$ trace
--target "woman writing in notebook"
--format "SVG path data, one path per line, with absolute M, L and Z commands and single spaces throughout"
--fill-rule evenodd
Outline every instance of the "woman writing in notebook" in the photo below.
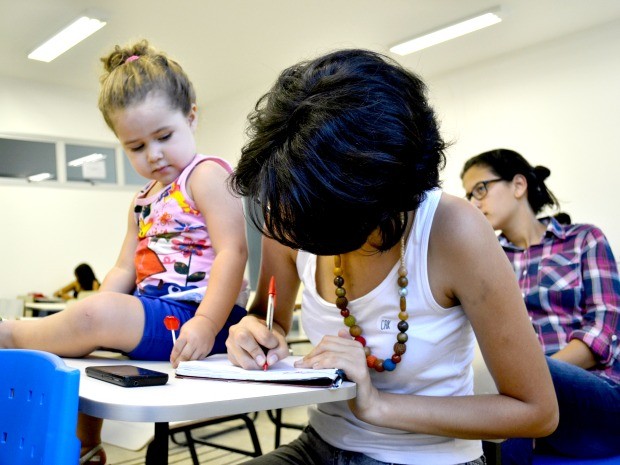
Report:
M 557 407 L 548 370 L 534 335 L 513 273 L 485 218 L 465 201 L 443 193 L 438 189 L 444 149 L 432 108 L 427 103 L 424 85 L 417 77 L 385 57 L 366 51 L 346 49 L 285 69 L 272 89 L 260 100 L 250 120 L 251 132 L 232 182 L 238 192 L 255 200 L 254 222 L 265 225 L 258 293 L 247 317 L 230 329 L 227 354 L 233 363 L 249 369 L 260 369 L 265 361 L 269 366 L 288 355 L 286 336 L 299 284 L 303 282 L 302 325 L 315 348 L 298 363 L 301 368 L 341 368 L 358 387 L 355 400 L 318 405 L 310 410 L 308 427 L 297 440 L 257 459 L 254 463 L 357 464 L 484 464 L 480 439 L 548 435 L 557 424 Z M 498 395 L 473 395 L 472 362 L 476 335 L 499 391 Z M 272 333 L 264 323 L 269 278 L 274 275 L 278 290 Z

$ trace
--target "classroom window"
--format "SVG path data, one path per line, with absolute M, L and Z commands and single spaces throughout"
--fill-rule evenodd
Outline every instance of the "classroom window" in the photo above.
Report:
M 58 179 L 56 165 L 56 144 L 52 142 L 44 142 L 30 141 L 0 138 L 0 177 L 27 179 L 31 176 L 38 175 L 45 173 L 49 174 L 48 179 Z
M 96 183 L 113 184 L 117 183 L 115 152 L 114 148 L 68 144 L 65 146 L 67 177 L 67 181 L 78 181 Z
M 83 143 L 30 135 L 31 139 L 14 139 L 7 135 L 0 135 L 0 182 L 15 182 L 9 179 L 35 182 L 41 180 L 58 184 L 70 183 L 74 186 L 79 183 L 93 187 L 98 186 L 143 186 L 150 180 L 137 174 L 125 155 L 117 145 L 87 141 Z M 117 158 L 122 154 L 122 161 Z M 38 178 L 31 178 L 38 174 Z

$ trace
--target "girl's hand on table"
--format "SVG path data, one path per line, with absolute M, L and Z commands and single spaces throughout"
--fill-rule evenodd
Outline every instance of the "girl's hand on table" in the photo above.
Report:
M 199 360 L 203 359 L 210 353 L 214 343 L 217 331 L 213 324 L 209 319 L 197 314 L 185 323 L 181 328 L 179 336 L 172 350 L 170 360 L 175 369 L 181 361 L 194 360 Z

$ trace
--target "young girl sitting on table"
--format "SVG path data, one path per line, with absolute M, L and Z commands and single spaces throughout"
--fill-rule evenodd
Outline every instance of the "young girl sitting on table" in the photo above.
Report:
M 301 324 L 315 348 L 298 363 L 300 367 L 341 368 L 357 386 L 357 397 L 351 401 L 323 404 L 309 409 L 309 427 L 293 442 L 253 461 L 257 463 L 352 464 L 484 464 L 480 439 L 547 435 L 555 429 L 558 413 L 549 372 L 526 313 L 516 280 L 491 228 L 479 212 L 463 200 L 440 192 L 438 177 L 444 162 L 444 144 L 420 79 L 384 56 L 364 50 L 343 50 L 292 66 L 281 74 L 272 89 L 259 102 L 250 118 L 251 132 L 232 182 L 238 193 L 256 200 L 255 220 L 264 215 L 262 261 L 257 295 L 248 316 L 231 328 L 227 343 L 229 360 L 246 369 L 259 369 L 289 355 L 286 339 L 298 286 L 303 282 Z M 474 336 L 477 340 L 499 391 L 497 395 L 473 395 Z M 269 279 L 274 275 L 278 288 L 273 333 L 264 324 Z
M 465 163 L 461 176 L 468 200 L 483 212 L 495 230 L 501 231 L 499 241 L 514 268 L 532 324 L 545 353 L 558 399 L 560 414 L 559 426 L 552 435 L 536 442 L 536 450 L 548 450 L 568 456 L 590 458 L 620 455 L 620 282 L 615 259 L 606 237 L 598 227 L 585 224 L 562 225 L 554 218 L 536 216 L 546 207 L 559 207 L 558 202 L 544 182 L 551 172 L 543 166 L 534 167 L 518 153 L 508 149 L 497 149 L 474 156 Z M 515 439 L 502 442 L 502 465 L 526 465 L 532 462 L 534 440 L 529 439 Z
M 186 74 L 178 64 L 143 41 L 126 48 L 116 47 L 103 61 L 105 68 L 98 105 L 107 123 L 118 138 L 134 169 L 144 177 L 152 179 L 135 197 L 129 208 L 127 231 L 117 262 L 105 278 L 98 293 L 76 303 L 65 311 L 36 321 L 5 321 L 0 324 L 0 347 L 40 349 L 67 357 L 82 357 L 99 348 L 119 350 L 133 359 L 150 360 L 170 360 L 175 367 L 180 361 L 205 358 L 208 354 L 226 352 L 225 341 L 231 324 L 239 321 L 247 312 L 235 302 L 245 293 L 244 273 L 247 257 L 245 223 L 241 201 L 228 190 L 227 181 L 232 168 L 223 159 L 197 154 L 194 137 L 198 117 L 194 89 Z M 101 420 L 83 416 L 80 420 L 78 435 L 82 441 L 83 463 L 105 463 L 105 454 L 100 445 Z M 169 315 L 177 317 L 182 325 L 175 345 L 162 320 Z M 206 286 L 204 298 L 185 300 L 183 294 Z

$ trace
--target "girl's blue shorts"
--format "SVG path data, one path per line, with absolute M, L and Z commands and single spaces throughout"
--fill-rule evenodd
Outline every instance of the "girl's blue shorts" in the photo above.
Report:
M 137 347 L 127 354 L 131 359 L 142 360 L 168 361 L 173 347 L 171 332 L 164 326 L 164 318 L 169 315 L 177 317 L 182 325 L 194 316 L 198 303 L 177 301 L 142 295 L 136 295 L 142 303 L 145 316 L 145 325 L 142 338 Z M 229 327 L 239 322 L 248 313 L 245 309 L 235 304 L 229 317 L 221 331 L 217 335 L 214 345 L 210 354 L 225 353 L 226 349 L 225 342 L 228 336 Z

